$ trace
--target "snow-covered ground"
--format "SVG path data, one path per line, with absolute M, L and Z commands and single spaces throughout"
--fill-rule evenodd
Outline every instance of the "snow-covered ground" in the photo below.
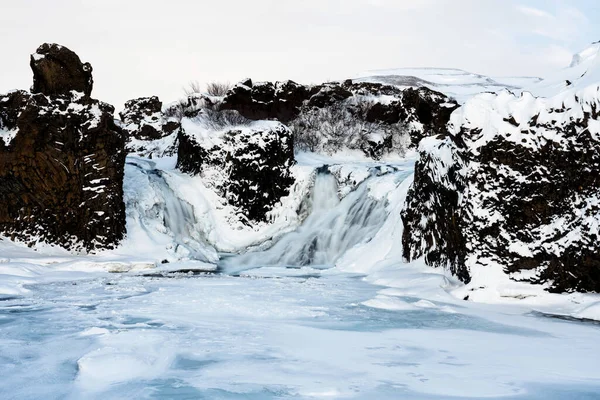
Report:
M 128 157 L 124 185 L 128 236 L 118 248 L 93 254 L 77 254 L 39 243 L 31 248 L 0 237 L 0 399 L 252 398 L 454 399 L 483 398 L 530 399 L 600 399 L 600 294 L 550 294 L 541 286 L 511 281 L 500 269 L 479 274 L 466 286 L 443 270 L 427 267 L 420 261 L 405 263 L 402 253 L 403 226 L 400 215 L 412 180 L 416 153 L 375 163 L 360 154 L 347 152 L 331 157 L 299 152 L 292 170 L 296 183 L 262 223 L 251 223 L 213 189 L 219 173 L 191 177 L 176 170 L 174 157 Z M 600 81 L 597 43 L 575 56 L 572 66 L 541 82 L 536 78 L 495 79 L 452 69 L 398 69 L 360 75 L 362 80 L 405 86 L 424 85 L 464 101 L 477 93 L 507 89 L 520 93 L 524 86 L 534 95 L 554 95 L 583 88 Z M 492 97 L 498 101 L 513 96 L 503 92 L 499 97 L 482 95 L 468 103 L 467 110 Z M 155 142 L 158 150 L 173 146 L 173 136 Z M 519 102 L 536 104 L 543 101 L 524 94 Z
M 533 95 L 543 97 L 551 97 L 565 91 L 585 89 L 587 87 L 597 85 L 600 81 L 600 42 L 595 42 L 580 52 L 574 55 L 571 64 L 567 67 L 556 72 L 537 83 L 525 87 L 525 90 L 531 92 Z
M 600 391 L 598 325 L 564 321 L 510 307 L 488 306 L 457 302 L 439 286 L 446 282 L 442 275 L 410 267 L 401 275 L 412 291 L 374 287 L 359 277 L 334 270 L 263 270 L 234 277 L 225 275 L 201 276 L 148 277 L 125 274 L 91 276 L 83 280 L 33 285 L 31 296 L 5 300 L 0 304 L 0 338 L 2 369 L 0 388 L 3 399 L 49 398 L 196 398 L 219 399 L 244 398 L 293 398 L 434 399 L 500 397 L 514 399 L 595 399 Z M 430 297 L 435 291 L 439 297 L 430 301 L 418 295 L 421 289 Z
M 121 248 L 92 255 L 79 255 L 44 246 L 28 248 L 6 240 L 0 241 L 0 391 L 2 399 L 53 398 L 205 398 L 209 399 L 270 398 L 452 399 L 461 398 L 556 399 L 596 399 L 600 394 L 600 348 L 597 344 L 600 325 L 590 319 L 600 319 L 600 295 L 552 295 L 539 288 L 492 277 L 485 291 L 463 285 L 441 270 L 402 262 L 400 210 L 412 179 L 414 157 L 377 163 L 299 154 L 294 173 L 299 179 L 291 194 L 273 211 L 270 222 L 250 228 L 197 177 L 191 178 L 174 170 L 173 159 L 128 158 L 125 183 L 129 237 Z M 250 246 L 255 252 L 235 255 Z M 329 173 L 318 167 L 330 164 Z
M 503 90 L 510 90 L 516 93 L 520 93 L 522 89 L 539 83 L 542 79 L 537 77 L 491 77 L 458 69 L 446 68 L 398 68 L 396 69 L 376 70 L 363 72 L 356 75 L 354 81 L 379 83 L 401 87 L 415 87 L 424 86 L 452 97 L 461 104 L 477 94 L 488 92 L 494 93 Z

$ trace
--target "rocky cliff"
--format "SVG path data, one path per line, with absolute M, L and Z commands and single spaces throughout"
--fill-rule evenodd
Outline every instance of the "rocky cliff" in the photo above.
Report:
M 405 227 L 403 242 L 405 258 L 413 259 L 423 255 L 428 264 L 439 266 L 447 265 L 466 283 L 475 275 L 487 274 L 493 276 L 495 271 L 502 271 L 515 280 L 544 284 L 552 291 L 600 291 L 600 247 L 599 243 L 600 199 L 600 86 L 594 85 L 583 90 L 567 92 L 549 99 L 536 98 L 527 92 L 519 98 L 507 92 L 477 96 L 453 114 L 448 135 L 423 140 L 419 148 L 420 156 L 415 169 L 415 182 L 409 194 L 403 216 Z
M 250 79 L 233 86 L 218 106 L 222 109 L 235 110 L 248 119 L 275 119 L 289 125 L 293 129 L 297 149 L 330 154 L 356 150 L 371 158 L 378 159 L 385 155 L 402 155 L 407 148 L 415 146 L 423 138 L 443 131 L 452 111 L 458 107 L 457 103 L 442 94 L 423 87 L 402 89 L 396 87 L 374 83 L 334 82 L 311 86 L 300 85 L 291 81 L 253 83 Z
M 32 243 L 41 240 L 70 248 L 94 249 L 112 247 L 123 238 L 125 231 L 125 215 L 122 186 L 125 157 L 125 138 L 121 129 L 116 126 L 113 118 L 114 108 L 107 104 L 90 98 L 92 87 L 91 67 L 89 63 L 82 63 L 77 55 L 65 47 L 54 44 L 43 44 L 31 57 L 31 66 L 34 73 L 33 93 L 16 91 L 0 96 L 0 205 L 0 233 Z

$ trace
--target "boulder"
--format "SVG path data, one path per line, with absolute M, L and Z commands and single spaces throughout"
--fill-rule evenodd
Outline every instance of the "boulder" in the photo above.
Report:
M 220 107 L 223 110 L 234 110 L 239 112 L 243 116 L 252 120 L 268 120 L 275 119 L 280 121 L 286 123 L 296 118 L 304 101 L 308 99 L 309 95 L 309 91 L 306 86 L 290 81 L 272 83 L 268 82 L 254 83 L 249 79 L 234 86 L 225 97 Z
M 0 97 L 0 205 L 0 233 L 31 243 L 41 240 L 71 249 L 80 248 L 88 250 L 114 247 L 125 235 L 125 212 L 122 189 L 125 158 L 125 137 L 121 129 L 114 122 L 114 107 L 88 97 L 91 90 L 91 75 L 84 86 L 83 75 L 74 73 L 82 68 L 79 58 L 66 48 L 56 45 L 42 45 L 36 54 L 52 54 L 45 64 L 34 55 L 32 66 L 38 76 L 34 87 L 38 93 L 14 91 Z
M 33 80 L 32 93 L 40 93 L 50 96 L 65 95 L 72 91 L 81 92 L 87 97 L 91 96 L 93 84 L 92 73 L 92 66 L 88 63 L 82 63 L 77 54 L 65 47 L 57 44 L 51 44 L 45 43 L 38 48 L 35 53 L 31 55 L 30 64 L 33 74 Z
M 181 126 L 176 117 L 167 117 L 162 111 L 162 103 L 156 95 L 151 97 L 144 97 L 130 100 L 125 103 L 124 110 L 119 113 L 122 122 L 122 126 L 128 137 L 140 140 L 154 140 L 159 139 L 174 133 Z
M 254 221 L 267 221 L 267 214 L 281 198 L 287 195 L 294 181 L 290 169 L 295 163 L 294 158 L 292 134 L 288 127 L 278 122 L 261 121 L 242 126 L 230 127 L 220 132 L 214 132 L 210 138 L 205 135 L 195 135 L 189 131 L 181 130 L 178 137 L 178 160 L 177 167 L 184 172 L 196 175 L 202 175 L 207 183 L 212 185 L 230 204 L 239 208 L 247 219 Z

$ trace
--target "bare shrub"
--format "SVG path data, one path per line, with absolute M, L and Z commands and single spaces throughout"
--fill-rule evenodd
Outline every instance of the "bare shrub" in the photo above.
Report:
M 179 123 L 184 117 L 187 104 L 187 100 L 181 99 L 176 103 L 171 105 L 163 111 L 166 118 L 175 118 Z
M 410 139 L 408 126 L 404 123 L 388 124 L 377 122 L 366 122 L 366 115 L 375 102 L 357 96 L 345 102 L 338 102 L 328 107 L 305 110 L 289 125 L 294 134 L 295 150 L 327 153 L 332 154 L 346 149 L 353 150 L 360 150 L 370 157 L 377 159 L 387 154 L 405 155 Z
M 292 122 L 291 128 L 295 136 L 295 145 L 298 150 L 321 152 L 331 154 L 344 149 L 361 149 L 361 145 L 369 140 L 369 136 L 377 129 L 377 125 L 368 123 L 361 119 L 353 116 L 344 103 L 340 102 L 328 107 L 312 109 L 301 113 L 300 117 Z
M 226 95 L 229 90 L 233 87 L 230 82 L 211 82 L 206 85 L 206 93 L 212 96 L 218 97 L 222 97 Z
M 220 130 L 229 127 L 249 125 L 251 121 L 243 116 L 238 112 L 234 110 L 219 110 L 218 107 L 205 107 L 195 119 L 196 123 L 202 124 L 205 128 L 213 130 Z
M 399 155 L 404 156 L 410 144 L 410 134 L 409 127 L 406 123 L 402 122 L 397 122 L 399 123 L 388 125 L 384 125 L 383 130 L 385 134 L 386 139 L 388 140 L 389 146 L 386 150 L 386 153 L 391 153 Z
M 188 86 L 183 88 L 183 90 L 186 96 L 190 96 L 194 94 L 198 94 L 202 92 L 202 87 L 198 81 L 192 81 L 188 83 Z

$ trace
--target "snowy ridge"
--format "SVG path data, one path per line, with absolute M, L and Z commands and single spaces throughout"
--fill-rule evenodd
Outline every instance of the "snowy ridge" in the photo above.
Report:
M 524 90 L 528 91 L 536 96 L 545 97 L 551 97 L 568 90 L 575 91 L 584 89 L 589 86 L 600 84 L 600 42 L 595 42 L 584 50 L 574 55 L 571 64 L 566 68 L 555 73 L 538 83 L 525 87 Z
M 373 82 L 402 87 L 418 87 L 423 86 L 443 93 L 455 99 L 461 104 L 465 103 L 468 99 L 479 93 L 490 92 L 497 92 L 503 90 L 509 90 L 520 93 L 521 89 L 539 82 L 542 78 L 532 77 L 502 77 L 494 78 L 457 69 L 443 68 L 400 68 L 370 71 L 358 74 L 355 80 L 361 82 Z

